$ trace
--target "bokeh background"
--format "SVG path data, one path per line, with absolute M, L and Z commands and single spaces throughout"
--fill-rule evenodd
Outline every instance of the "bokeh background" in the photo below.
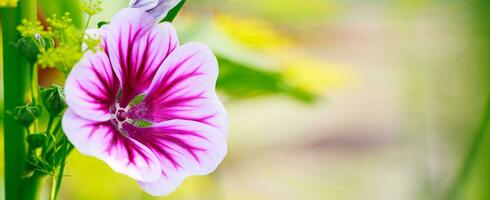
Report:
M 191 177 L 175 192 L 167 197 L 154 198 L 144 193 L 134 181 L 113 171 L 101 161 L 82 155 L 76 151 L 69 157 L 62 192 L 62 199 L 75 200 L 128 199 L 201 200 L 327 200 L 391 200 L 446 199 L 445 194 L 454 183 L 469 149 L 483 121 L 490 87 L 490 7 L 485 1 L 429 0 L 364 1 L 358 0 L 201 0 L 187 2 L 174 22 L 181 41 L 199 41 L 209 44 L 220 60 L 221 76 L 218 84 L 220 95 L 230 115 L 229 154 L 218 170 L 209 176 Z M 490 136 L 480 140 L 482 146 L 466 182 L 461 189 L 461 199 L 490 199 Z M 126 1 L 104 0 L 104 11 L 93 20 L 92 28 L 100 21 L 107 21 L 120 9 L 127 5 Z M 68 0 L 72 7 L 49 0 L 40 1 L 41 15 L 72 10 L 77 0 Z M 59 75 L 50 70 L 41 70 L 41 80 L 45 85 L 55 81 L 60 84 Z M 83 16 L 72 13 L 75 20 L 82 20 Z

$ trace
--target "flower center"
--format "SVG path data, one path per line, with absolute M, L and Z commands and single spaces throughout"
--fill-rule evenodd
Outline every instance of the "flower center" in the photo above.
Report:
M 127 135 L 125 131 L 123 129 L 123 124 L 126 123 L 132 123 L 133 121 L 132 119 L 128 118 L 129 105 L 128 107 L 120 107 L 119 103 L 116 103 L 112 109 L 111 109 L 110 113 L 111 118 L 111 122 L 116 126 L 121 133 L 125 136 Z
M 116 111 L 115 115 L 115 119 L 119 122 L 125 122 L 127 119 L 127 113 L 124 109 L 120 109 Z

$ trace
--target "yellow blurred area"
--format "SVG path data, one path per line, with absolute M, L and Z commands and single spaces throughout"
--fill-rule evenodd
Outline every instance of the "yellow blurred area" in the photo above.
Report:
M 65 173 L 63 193 L 68 194 L 70 200 L 125 199 L 163 199 L 167 200 L 190 199 L 200 199 L 206 197 L 212 197 L 218 195 L 216 181 L 212 176 L 196 176 L 188 178 L 177 190 L 167 197 L 158 198 L 154 198 L 142 191 L 137 184 L 136 181 L 129 178 L 124 175 L 116 173 L 103 162 L 95 158 L 83 155 L 74 149 L 67 162 L 67 168 Z
M 289 47 L 293 40 L 282 35 L 276 30 L 274 30 L 270 23 L 266 21 L 257 19 L 245 18 L 241 18 L 227 14 L 217 14 L 214 18 L 215 22 L 220 30 L 225 33 L 233 39 L 241 43 L 250 47 L 255 48 L 271 50 L 279 48 L 285 48 Z
M 18 3 L 18 0 L 0 0 L 0 8 L 3 7 L 16 7 Z
M 278 63 L 280 72 L 288 82 L 300 89 L 319 95 L 323 95 L 328 91 L 334 89 L 338 89 L 347 84 L 353 84 L 357 79 L 354 71 L 345 66 L 332 64 L 304 56 L 302 57 L 294 54 L 296 49 L 301 49 L 301 43 L 296 42 L 283 31 L 277 30 L 269 21 L 246 17 L 246 18 L 234 16 L 230 14 L 218 13 L 213 18 L 219 30 L 238 43 L 243 45 L 248 48 L 252 48 L 254 52 L 270 55 L 269 59 L 274 59 Z
M 349 85 L 355 85 L 359 80 L 355 73 L 347 67 L 340 65 L 331 64 L 310 59 L 289 59 L 283 64 L 284 68 L 281 72 L 287 81 L 303 90 L 312 92 L 318 95 L 325 95 L 328 91 L 337 90 Z

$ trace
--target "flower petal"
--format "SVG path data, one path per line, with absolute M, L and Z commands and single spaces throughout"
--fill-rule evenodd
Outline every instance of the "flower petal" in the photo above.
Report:
M 69 108 L 63 116 L 62 123 L 63 129 L 67 137 L 70 141 L 81 153 L 99 158 L 104 161 L 117 172 L 125 174 L 139 181 L 155 181 L 161 173 L 161 166 L 155 154 L 146 147 L 137 141 L 123 136 L 113 126 L 110 121 L 100 122 L 88 120 L 79 116 Z
M 124 108 L 132 99 L 146 90 L 150 84 L 155 74 L 159 67 L 170 53 L 178 46 L 178 41 L 175 29 L 170 23 L 166 23 L 155 25 L 154 24 L 150 15 L 139 9 L 127 8 L 119 12 L 108 27 L 107 34 L 105 40 L 106 51 L 117 75 L 121 79 L 122 89 L 120 103 Z
M 67 79 L 65 85 L 65 93 L 68 106 L 76 113 L 84 118 L 96 121 L 107 121 L 110 117 L 109 109 L 113 105 L 119 89 L 119 82 L 111 67 L 111 65 L 108 58 L 104 52 L 99 52 L 95 53 L 88 51 L 72 70 Z
M 131 109 L 129 114 L 134 118 L 139 119 L 144 119 L 156 123 L 168 120 L 178 119 L 194 121 L 205 124 L 217 127 L 225 127 L 227 123 L 227 113 L 218 98 L 215 91 L 216 80 L 218 76 L 218 68 L 216 59 L 208 47 L 199 43 L 188 43 L 176 49 L 165 61 L 157 73 L 147 92 L 145 97 L 140 104 Z
M 162 168 L 160 179 L 154 182 L 150 181 L 140 181 L 139 183 L 144 190 L 155 196 L 168 194 L 177 188 L 186 177 L 193 175 L 203 175 L 208 174 L 215 170 L 222 161 L 227 152 L 226 139 L 223 132 L 227 130 L 192 121 L 184 120 L 171 120 L 156 124 L 147 128 L 142 128 L 131 126 L 125 127 L 128 132 L 128 135 L 153 151 L 160 161 Z
M 130 7 L 134 8 L 138 8 L 144 10 L 148 13 L 153 16 L 156 22 L 160 21 L 167 15 L 170 10 L 178 4 L 181 0 L 132 0 L 129 5 Z

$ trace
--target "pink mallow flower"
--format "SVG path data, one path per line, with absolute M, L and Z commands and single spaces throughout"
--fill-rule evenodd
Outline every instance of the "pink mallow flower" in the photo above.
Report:
M 101 30 L 103 50 L 95 53 L 88 51 L 70 73 L 66 81 L 65 90 L 68 107 L 62 119 L 62 125 L 68 139 L 80 152 L 103 160 L 114 170 L 137 180 L 140 186 L 147 192 L 153 195 L 165 195 L 175 190 L 187 176 L 208 174 L 215 170 L 227 152 L 226 142 L 228 125 L 227 114 L 215 91 L 218 68 L 216 58 L 208 47 L 200 43 L 192 42 L 180 46 L 175 30 L 170 23 L 154 24 L 154 17 L 142 9 L 126 8 L 115 15 L 111 22 Z

